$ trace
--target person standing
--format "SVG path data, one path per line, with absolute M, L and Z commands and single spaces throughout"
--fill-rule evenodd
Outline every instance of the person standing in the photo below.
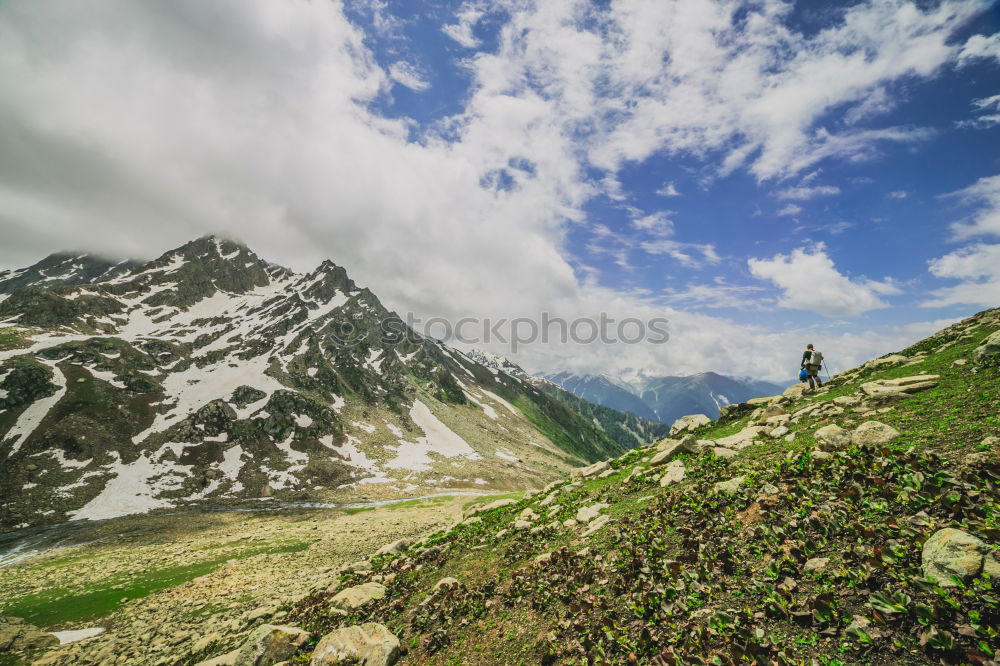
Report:
M 814 350 L 813 344 L 808 344 L 802 358 L 801 367 L 806 369 L 810 391 L 818 387 L 822 387 L 822 381 L 819 374 L 823 360 L 823 356 L 821 352 Z

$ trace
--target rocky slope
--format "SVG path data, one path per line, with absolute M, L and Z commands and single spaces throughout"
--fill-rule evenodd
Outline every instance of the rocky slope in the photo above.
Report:
M 98 519 L 168 507 L 187 501 L 224 502 L 250 498 L 335 499 L 453 489 L 504 489 L 538 487 L 569 469 L 628 449 L 595 424 L 509 370 L 486 366 L 440 342 L 416 335 L 369 290 L 356 286 L 343 269 L 327 261 L 305 276 L 266 262 L 241 244 L 207 236 L 138 266 L 57 254 L 31 268 L 5 276 L 0 312 L 0 529 L 83 518 Z
M 169 516 L 148 516 L 184 532 L 176 537 L 127 529 L 117 544 L 86 545 L 15 568 L 0 579 L 10 607 L 44 628 L 106 627 L 106 633 L 69 645 L 23 652 L 7 663 L 66 664 L 165 664 L 333 663 L 331 652 L 373 664 L 647 663 L 652 664 L 993 664 L 1000 655 L 1000 599 L 997 594 L 1000 482 L 1000 310 L 992 310 L 950 327 L 929 339 L 836 377 L 824 389 L 808 395 L 798 383 L 780 395 L 728 407 L 716 424 L 682 419 L 673 438 L 582 469 L 535 492 L 471 502 L 460 517 L 455 505 L 399 524 L 414 529 L 353 546 L 326 533 L 344 526 L 343 511 L 253 519 L 227 518 L 215 532 L 202 525 L 204 516 L 183 527 Z M 110 597 L 112 614 L 59 624 L 58 618 Z M 226 565 L 209 574 L 169 569 L 174 563 L 199 562 L 217 552 Z M 150 594 L 150 577 L 199 578 Z M 348 533 L 367 538 L 363 526 L 379 514 L 358 514 Z M 443 514 L 453 525 L 419 538 L 422 528 Z
M 725 408 L 718 423 L 689 422 L 671 439 L 586 468 L 537 492 L 470 508 L 460 524 L 414 543 L 398 542 L 345 569 L 309 595 L 283 608 L 282 621 L 310 634 L 293 652 L 298 663 L 328 664 L 331 649 L 376 664 L 526 663 L 771 664 L 994 664 L 1000 655 L 1000 599 L 995 588 L 1000 569 L 1000 416 L 1000 310 L 991 310 L 951 327 L 907 349 L 842 374 L 813 394 L 796 384 L 779 395 Z M 264 627 L 248 637 L 245 652 L 275 629 Z
M 781 390 L 778 385 L 768 382 L 733 378 L 709 372 L 688 376 L 640 376 L 631 381 L 612 381 L 609 377 L 562 372 L 544 376 L 549 380 L 587 401 L 618 410 L 627 411 L 644 419 L 669 424 L 685 414 L 702 413 L 715 420 L 724 406 L 772 394 Z

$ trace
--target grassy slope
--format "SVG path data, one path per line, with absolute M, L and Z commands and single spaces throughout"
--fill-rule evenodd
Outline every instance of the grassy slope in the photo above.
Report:
M 454 527 L 401 556 L 376 558 L 373 574 L 344 574 L 344 586 L 389 575 L 387 599 L 342 618 L 329 612 L 329 592 L 301 600 L 289 618 L 319 636 L 333 628 L 365 621 L 383 621 L 404 642 L 404 664 L 671 663 L 750 663 L 881 664 L 984 663 L 1000 648 L 998 592 L 985 574 L 956 588 L 942 588 L 923 578 L 920 565 L 921 544 L 938 528 L 956 526 L 995 544 L 1000 542 L 997 450 L 974 457 L 986 435 L 1000 435 L 1000 386 L 995 369 L 952 365 L 996 327 L 995 323 L 914 346 L 905 352 L 931 351 L 926 360 L 916 365 L 867 369 L 790 408 L 855 393 L 860 382 L 923 373 L 941 374 L 937 387 L 906 399 L 875 419 L 896 427 L 903 436 L 884 449 L 853 447 L 824 461 L 811 457 L 813 431 L 832 420 L 806 417 L 791 426 L 795 441 L 769 440 L 753 444 L 732 460 L 682 454 L 687 479 L 661 489 L 658 474 L 628 476 L 646 467 L 650 449 L 631 452 L 612 462 L 613 476 L 563 486 L 551 504 L 542 507 L 540 494 L 482 516 L 482 522 Z M 577 512 L 577 507 L 605 501 L 613 522 L 588 538 L 560 524 Z M 510 530 L 513 520 L 527 506 L 543 516 L 534 524 L 551 526 L 537 534 Z M 714 439 L 736 432 L 749 422 L 744 419 L 709 425 L 697 434 L 700 439 Z M 737 493 L 716 493 L 714 482 L 746 475 Z M 831 558 L 824 573 L 804 573 L 802 564 L 811 557 Z M 445 575 L 459 579 L 461 587 L 432 594 L 433 585 Z M 832 421 L 849 428 L 871 418 L 847 412 Z M 534 558 L 552 552 L 551 560 L 539 565 Z

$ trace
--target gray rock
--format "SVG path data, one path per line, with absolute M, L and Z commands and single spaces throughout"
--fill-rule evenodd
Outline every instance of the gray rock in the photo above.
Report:
M 586 530 L 580 535 L 583 537 L 589 536 L 601 529 L 610 522 L 611 518 L 607 515 L 601 515 L 591 522 Z
M 400 539 L 389 544 L 383 546 L 376 551 L 376 555 L 381 555 L 397 553 L 402 553 L 410 545 L 410 541 L 406 539 Z
M 825 460 L 831 458 L 833 454 L 825 451 L 819 450 L 814 450 L 810 452 L 811 457 L 816 460 Z
M 851 437 L 849 432 L 834 424 L 830 424 L 819 429 L 814 433 L 814 437 L 820 449 L 826 451 L 833 451 L 846 448 L 851 444 Z
M 951 587 L 956 586 L 952 576 L 965 580 L 977 575 L 983 571 L 986 558 L 990 558 L 989 567 L 995 570 L 997 566 L 989 546 L 980 539 L 961 530 L 950 528 L 944 528 L 936 532 L 925 542 L 922 552 L 922 562 L 923 572 L 926 577 L 933 579 L 942 587 Z
M 683 465 L 679 461 L 675 461 L 666 468 L 666 472 L 660 479 L 659 483 L 662 488 L 672 484 L 684 480 L 686 471 Z
M 741 475 L 725 481 L 718 482 L 714 484 L 714 490 L 718 493 L 731 494 L 737 492 L 738 490 L 745 480 L 745 475 Z
M 756 437 L 770 430 L 770 428 L 765 426 L 745 426 L 742 430 L 735 434 L 715 440 L 715 445 L 735 449 L 741 449 L 751 444 Z
M 829 558 L 817 557 L 819 558 L 812 558 L 806 561 L 803 567 L 803 571 L 806 573 L 817 572 L 823 572 L 827 567 L 830 560 Z
M 650 459 L 649 464 L 652 466 L 664 465 L 670 461 L 683 451 L 681 441 L 667 440 L 672 442 L 671 444 L 663 448 Z
M 469 517 L 518 503 L 518 501 L 512 498 L 506 498 L 482 505 L 476 505 L 467 509 L 465 512 L 465 517 Z
M 808 386 L 800 383 L 801 384 L 796 384 L 789 387 L 782 393 L 782 396 L 791 400 L 792 401 L 797 401 L 803 397 Z
M 574 478 L 588 478 L 599 475 L 608 469 L 610 465 L 610 461 L 601 461 L 586 467 L 580 468 L 576 468 L 571 471 L 571 476 Z
M 25 622 L 21 618 L 0 616 L 0 653 L 39 649 L 58 645 L 60 641 L 57 637 Z
M 278 662 L 287 660 L 294 656 L 310 637 L 309 633 L 295 627 L 265 624 L 258 627 L 252 632 L 244 643 L 236 652 L 234 666 L 270 666 Z
M 710 423 L 711 419 L 705 414 L 684 415 L 673 422 L 669 433 L 671 437 L 681 432 L 693 430 L 703 425 Z
M 679 442 L 680 448 L 682 451 L 695 454 L 701 453 L 704 447 L 699 443 L 706 440 L 697 440 L 694 435 L 688 434 L 682 437 Z
M 312 656 L 311 666 L 332 666 L 347 660 L 353 660 L 366 666 L 390 666 L 398 660 L 400 644 L 398 638 L 383 625 L 375 622 L 341 628 L 326 635 L 320 640 Z
M 851 435 L 851 443 L 857 446 L 864 445 L 878 446 L 887 444 L 900 437 L 900 433 L 889 425 L 876 421 L 867 421 L 856 428 Z
M 739 452 L 733 449 L 725 447 L 720 446 L 718 447 L 713 447 L 712 451 L 714 455 L 721 458 L 728 459 L 735 457 Z
M 982 363 L 988 360 L 997 358 L 1000 354 L 1000 329 L 989 335 L 973 352 L 973 360 L 977 363 Z
M 768 433 L 770 437 L 777 439 L 782 437 L 787 434 L 788 434 L 789 430 L 788 426 L 780 425 L 772 430 Z
M 598 503 L 585 507 L 580 507 L 577 512 L 576 519 L 578 523 L 588 523 L 600 515 L 600 511 L 610 506 L 605 503 Z
M 433 589 L 434 593 L 444 587 L 450 588 L 454 587 L 458 587 L 462 584 L 458 580 L 452 577 L 446 577 L 441 579 L 434 585 Z
M 335 608 L 346 610 L 353 610 L 361 607 L 373 601 L 384 598 L 386 591 L 386 587 L 379 583 L 374 582 L 370 582 L 343 590 L 333 597 L 330 604 Z

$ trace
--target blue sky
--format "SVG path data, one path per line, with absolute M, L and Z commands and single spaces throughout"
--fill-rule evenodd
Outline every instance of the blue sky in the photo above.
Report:
M 896 349 L 957 319 L 1000 302 L 1000 8 L 981 1 L 833 3 L 811 2 L 616 1 L 306 2 L 132 2 L 101 0 L 84 12 L 58 2 L 6 2 L 0 12 L 0 117 L 9 121 L 0 141 L 7 155 L 0 192 L 0 264 L 19 266 L 68 243 L 109 254 L 150 256 L 209 230 L 241 237 L 262 255 L 304 270 L 329 256 L 400 312 L 450 317 L 583 316 L 666 316 L 675 324 L 671 345 L 619 347 L 530 346 L 517 358 L 531 369 L 676 374 L 708 370 L 780 380 L 807 338 L 831 350 L 844 366 Z

